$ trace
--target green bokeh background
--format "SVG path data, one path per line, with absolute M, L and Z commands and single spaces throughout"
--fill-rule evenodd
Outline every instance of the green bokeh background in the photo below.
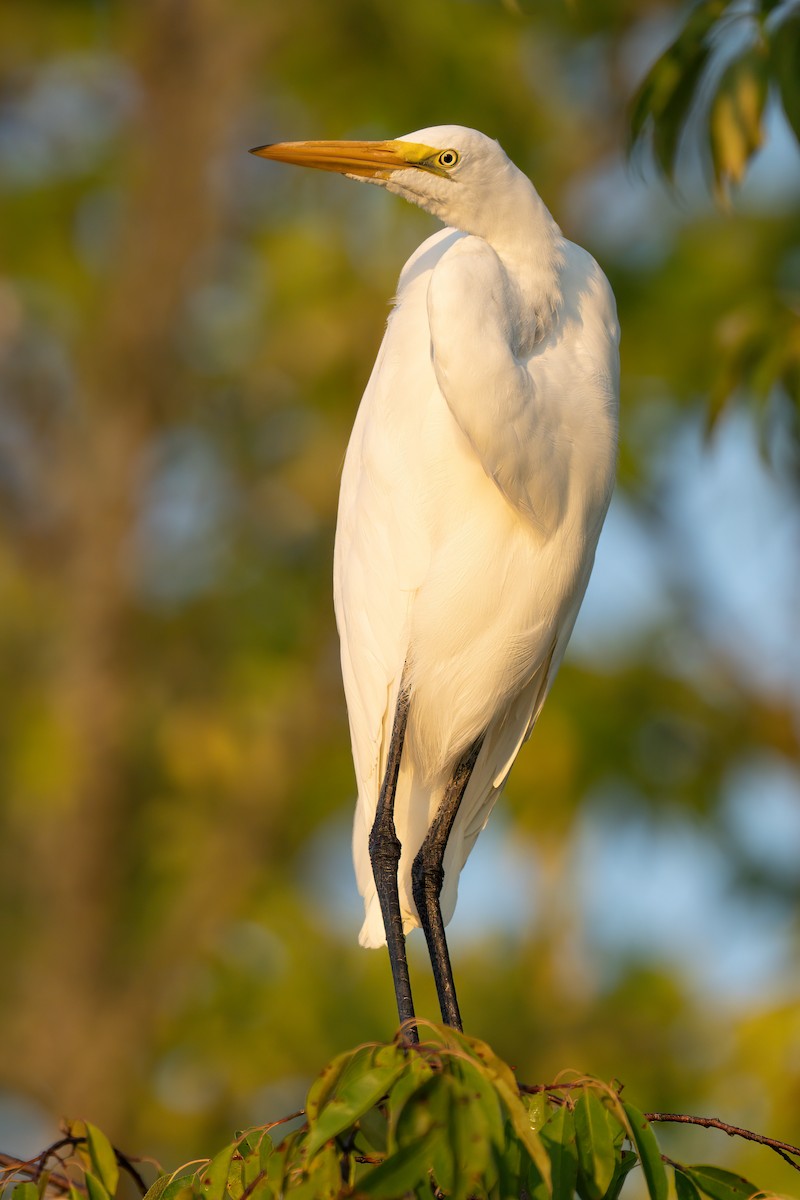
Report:
M 357 923 L 320 910 L 319 848 L 328 837 L 352 889 L 343 852 L 353 785 L 329 585 L 339 466 L 403 258 L 435 227 L 429 217 L 375 190 L 251 159 L 247 147 L 278 138 L 392 136 L 443 121 L 474 125 L 499 138 L 573 238 L 600 256 L 617 294 L 624 333 L 620 495 L 656 549 L 669 538 L 661 453 L 684 425 L 704 421 L 732 320 L 798 284 L 798 197 L 715 210 L 700 187 L 674 198 L 646 171 L 641 184 L 662 242 L 597 244 L 592 201 L 616 206 L 630 95 L 681 11 L 665 3 L 382 0 L 138 0 L 5 0 L 0 10 L 0 929 L 3 951 L 0 1076 L 9 1137 L 36 1137 L 62 1114 L 89 1118 L 132 1153 L 153 1152 L 170 1165 L 211 1151 L 236 1128 L 290 1112 L 326 1059 L 361 1040 L 391 1037 L 395 1015 L 387 963 L 356 946 Z M 466 1024 L 534 1083 L 570 1067 L 621 1080 L 641 1108 L 706 1112 L 798 1142 L 800 1019 L 796 986 L 750 985 L 745 1001 L 706 991 L 653 948 L 622 952 L 598 969 L 573 877 L 578 816 L 593 804 L 602 825 L 650 812 L 654 828 L 678 815 L 719 846 L 736 896 L 795 913 L 787 953 L 796 955 L 799 875 L 755 866 L 725 827 L 725 789 L 734 768 L 767 759 L 798 775 L 797 692 L 749 673 L 706 633 L 715 616 L 691 587 L 676 585 L 667 610 L 596 658 L 575 655 L 565 666 L 533 739 L 515 768 L 499 821 L 507 842 L 535 846 L 537 903 L 530 919 L 458 939 L 456 967 Z M 790 520 L 800 504 L 789 398 L 776 394 L 752 421 L 752 440 L 780 451 L 771 467 Z M 760 1151 L 697 1132 L 673 1143 L 687 1156 L 732 1164 L 775 1190 L 797 1190 L 789 1168 Z M 419 1010 L 436 1014 L 420 945 L 412 953 Z M 731 406 L 750 414 L 750 396 L 738 393 Z

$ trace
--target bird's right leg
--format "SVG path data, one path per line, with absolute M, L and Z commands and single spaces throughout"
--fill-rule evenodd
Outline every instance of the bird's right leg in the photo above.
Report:
M 484 740 L 482 734 L 467 750 L 457 762 L 438 810 L 412 866 L 412 891 L 428 946 L 443 1020 L 448 1025 L 460 1031 L 462 1026 L 440 904 L 440 897 L 444 880 L 443 860 L 450 834 Z
M 386 769 L 379 796 L 375 819 L 369 837 L 369 853 L 383 918 L 400 1022 L 413 1021 L 415 1015 L 412 998 L 398 888 L 398 870 L 401 848 L 394 822 L 394 804 L 400 764 L 409 711 L 409 687 L 402 679 L 397 702 L 388 753 Z M 418 1042 L 417 1027 L 411 1023 L 406 1030 L 409 1041 Z

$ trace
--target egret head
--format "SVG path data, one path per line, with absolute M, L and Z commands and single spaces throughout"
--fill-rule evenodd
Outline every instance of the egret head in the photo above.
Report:
M 446 223 L 466 232 L 485 236 L 502 214 L 507 196 L 523 187 L 532 192 L 532 185 L 508 158 L 498 143 L 480 132 L 459 125 L 444 125 L 424 129 L 387 141 L 320 141 L 277 143 L 254 148 L 251 152 L 262 157 L 338 172 L 350 178 L 382 186 L 430 212 Z

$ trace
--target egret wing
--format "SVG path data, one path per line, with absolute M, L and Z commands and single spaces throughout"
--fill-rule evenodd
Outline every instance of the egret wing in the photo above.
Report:
M 407 263 L 400 278 L 397 301 L 356 418 L 343 469 L 334 559 L 334 601 L 341 643 L 342 667 L 359 795 L 358 825 L 371 825 L 385 765 L 396 701 L 407 652 L 410 614 L 415 594 L 425 577 L 430 563 L 430 535 L 418 500 L 422 489 L 417 445 L 425 408 L 437 386 L 430 361 L 426 293 L 430 271 L 457 234 L 443 229 L 421 245 Z M 363 893 L 372 873 L 361 871 L 359 882 Z

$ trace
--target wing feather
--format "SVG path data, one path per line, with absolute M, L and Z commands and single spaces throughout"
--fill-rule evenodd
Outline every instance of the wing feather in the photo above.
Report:
M 512 376 L 528 371 L 540 413 L 553 414 L 570 466 L 555 467 L 550 434 L 538 445 L 524 386 L 510 426 L 488 423 L 475 394 L 469 412 L 443 393 L 429 321 L 430 283 L 441 261 L 447 262 L 448 293 L 458 276 L 447 255 L 473 266 L 480 260 L 454 230 L 442 230 L 419 248 L 406 265 L 378 358 L 356 419 L 343 470 L 334 561 L 334 595 L 358 791 L 353 837 L 354 863 L 366 913 L 361 944 L 375 947 L 385 941 L 368 848 L 403 669 L 408 662 L 413 696 L 395 803 L 395 822 L 402 849 L 398 877 L 404 928 L 419 924 L 411 892 L 411 864 L 433 818 L 456 759 L 480 733 L 486 737 L 448 843 L 441 907 L 446 922 L 454 910 L 459 873 L 501 790 L 518 750 L 530 733 L 560 663 L 586 587 L 613 477 L 616 375 L 616 344 L 607 283 L 589 255 L 568 251 L 566 272 L 574 275 L 558 335 L 539 344 L 529 359 L 511 364 Z M 500 458 L 513 466 L 501 479 L 492 464 Z M 549 510 L 553 477 L 562 489 Z M 470 423 L 473 412 L 482 423 L 480 438 Z M 477 327 L 470 350 L 481 354 Z M 593 348 L 585 362 L 581 356 L 587 341 Z M 485 336 L 500 338 L 499 326 Z

